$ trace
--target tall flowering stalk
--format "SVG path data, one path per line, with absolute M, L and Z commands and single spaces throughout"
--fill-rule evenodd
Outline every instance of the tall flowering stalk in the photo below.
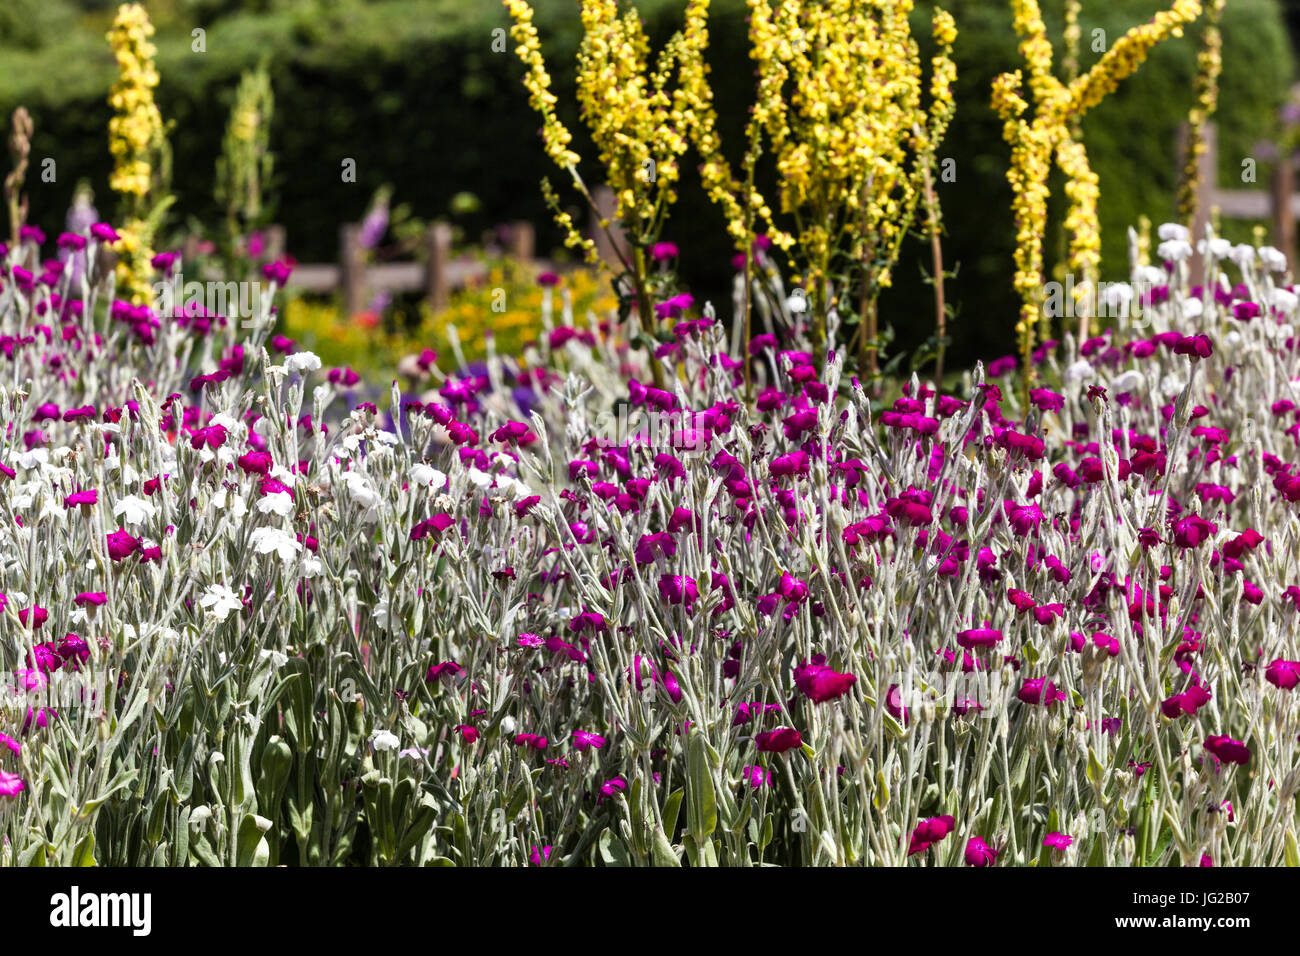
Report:
M 167 150 L 163 121 L 153 97 L 160 78 L 153 63 L 156 49 L 149 39 L 155 31 L 143 6 L 137 3 L 121 4 L 107 37 L 119 68 L 119 79 L 110 92 L 109 103 L 115 112 L 109 123 L 110 150 L 116 162 L 109 185 L 121 197 L 124 221 L 119 231 L 118 284 L 133 304 L 146 304 L 152 291 L 149 281 L 152 240 L 160 217 L 169 200 L 159 195 L 160 176 L 165 173 Z
M 264 63 L 242 75 L 223 141 L 223 151 L 216 163 L 216 200 L 225 209 L 228 250 L 231 256 L 240 237 L 261 224 L 264 216 L 264 192 L 273 172 L 274 158 L 269 148 L 270 122 L 274 107 L 274 98 L 267 69 Z
M 680 175 L 679 160 L 688 147 L 687 129 L 695 121 L 689 110 L 699 98 L 698 83 L 703 74 L 701 45 L 708 37 L 698 31 L 674 34 L 651 68 L 648 38 L 635 8 L 620 14 L 616 0 L 582 0 L 581 16 L 584 32 L 578 55 L 577 93 L 581 117 L 593 138 L 607 183 L 616 197 L 615 215 L 629 243 L 628 256 L 614 244 L 643 327 L 657 328 L 649 257 L 676 199 Z M 542 136 L 547 155 L 563 170 L 594 211 L 598 207 L 577 168 L 581 158 L 567 146 L 573 138 L 555 113 L 555 100 L 533 19 L 533 10 L 525 0 L 503 0 L 514 22 L 512 29 L 517 54 L 528 68 L 524 82 L 543 121 Z M 583 250 L 589 261 L 596 262 L 594 242 L 578 234 L 569 216 L 562 212 L 549 184 L 544 187 L 558 223 L 567 233 L 567 245 Z M 676 92 L 671 85 L 675 68 L 679 77 Z M 613 223 L 602 218 L 599 225 L 608 231 Z M 693 90 L 684 91 L 682 77 L 686 77 Z M 661 373 L 656 363 L 652 367 L 657 378 Z
M 14 167 L 5 178 L 4 189 L 10 224 L 10 244 L 17 245 L 20 239 L 20 230 L 26 222 L 28 207 L 27 198 L 22 191 L 27 171 L 34 125 L 26 108 L 19 106 L 12 115 L 9 147 Z
M 688 135 L 701 160 L 699 171 L 706 193 L 722 210 L 727 229 L 742 260 L 741 266 L 743 339 L 747 357 L 753 336 L 751 321 L 757 228 L 763 223 L 766 237 L 780 248 L 789 249 L 794 239 L 775 225 L 771 206 L 755 186 L 755 170 L 762 153 L 763 110 L 751 110 L 746 129 L 747 148 L 743 158 L 741 175 L 737 178 L 723 153 L 711 88 L 707 80 L 708 67 L 701 56 L 683 63 L 675 102 L 680 113 L 689 118 Z M 707 19 L 709 0 L 690 0 L 686 11 L 684 33 L 691 48 L 702 51 L 708 47 Z M 775 75 L 778 90 L 784 74 L 779 70 L 774 74 L 767 63 L 760 62 L 760 103 L 765 99 L 764 90 L 770 90 Z M 747 396 L 751 386 L 751 363 L 746 359 L 744 376 Z
M 992 105 L 1003 120 L 1003 136 L 1013 149 L 1008 178 L 1014 192 L 1013 205 L 1017 230 L 1015 286 L 1023 301 L 1016 329 L 1027 380 L 1032 377 L 1031 355 L 1037 330 L 1043 339 L 1047 330 L 1038 330 L 1042 284 L 1042 238 L 1047 222 L 1048 177 L 1053 156 L 1069 180 L 1066 189 L 1071 205 L 1068 217 L 1070 267 L 1082 278 L 1074 294 L 1086 302 L 1100 261 L 1100 235 L 1096 209 L 1097 181 L 1088 164 L 1085 148 L 1071 135 L 1084 115 L 1137 69 L 1155 45 L 1170 36 L 1181 36 L 1182 28 L 1201 14 L 1199 0 L 1176 0 L 1170 10 L 1160 12 L 1149 22 L 1135 27 L 1118 40 L 1088 72 L 1064 84 L 1053 75 L 1051 46 L 1037 0 L 1012 0 L 1014 23 L 1028 74 L 1028 88 L 1035 105 L 1032 117 L 1022 91 L 1022 71 L 1000 75 L 993 83 Z
M 827 345 L 827 315 L 843 308 L 843 295 L 856 286 L 859 292 L 858 353 L 863 364 L 874 364 L 876 331 L 875 306 L 879 293 L 888 287 L 901 242 L 912 222 L 924 175 L 952 115 L 951 85 L 956 73 L 950 54 L 957 33 L 952 18 L 941 9 L 935 12 L 931 30 L 940 49 L 933 60 L 929 107 L 923 104 L 923 69 L 909 23 L 911 0 L 879 0 L 866 4 L 843 0 L 817 2 L 749 0 L 751 55 L 759 66 L 759 96 L 754 110 L 771 142 L 781 180 L 781 209 L 795 219 L 793 234 L 802 262 L 813 319 L 813 344 L 820 353 Z
M 1187 151 L 1177 199 L 1180 219 L 1190 227 L 1196 219 L 1200 184 L 1200 160 L 1206 152 L 1205 127 L 1217 107 L 1218 81 L 1222 65 L 1221 55 L 1222 39 L 1219 25 L 1226 0 L 1211 0 L 1205 11 L 1205 22 L 1197 60 L 1198 70 L 1195 82 L 1196 100 L 1188 116 Z

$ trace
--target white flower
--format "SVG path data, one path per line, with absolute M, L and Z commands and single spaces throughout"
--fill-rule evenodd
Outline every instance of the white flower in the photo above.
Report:
M 412 467 L 410 474 L 412 481 L 420 485 L 431 486 L 440 489 L 444 487 L 447 481 L 447 477 L 444 473 L 425 464 L 419 463 Z
M 1168 275 L 1163 269 L 1153 266 L 1139 266 L 1134 271 L 1134 281 L 1145 286 L 1164 284 L 1168 280 Z
M 485 489 L 491 486 L 494 480 L 492 475 L 486 473 L 471 467 L 468 471 L 470 481 L 477 487 L 481 489 Z
M 222 510 L 230 509 L 231 515 L 235 518 L 243 517 L 248 511 L 247 504 L 243 496 L 222 485 L 211 498 L 211 504 L 215 507 Z
M 242 434 L 243 430 L 243 426 L 241 422 L 234 418 L 224 413 L 218 413 L 213 415 L 209 423 L 211 425 L 219 425 L 223 427 L 228 431 L 235 434 Z
M 1194 319 L 1199 317 L 1203 314 L 1204 308 L 1202 300 L 1195 298 L 1189 298 L 1182 301 L 1182 314 L 1185 319 Z
M 317 355 L 309 351 L 301 351 L 287 357 L 284 364 L 286 369 L 291 372 L 312 371 L 321 369 L 321 360 Z
M 1244 243 L 1240 243 L 1232 247 L 1232 251 L 1227 255 L 1242 272 L 1244 272 L 1255 264 L 1255 248 Z
M 289 659 L 287 655 L 280 651 L 269 649 L 265 649 L 259 652 L 259 656 L 264 660 L 270 660 L 277 669 L 285 666 Z
M 1136 391 L 1144 386 L 1144 376 L 1136 370 L 1127 370 L 1110 381 L 1110 390 L 1117 394 Z
M 1273 290 L 1271 300 L 1271 304 L 1277 309 L 1283 312 L 1290 312 L 1294 310 L 1300 300 L 1295 293 L 1285 289 L 1278 288 Z
M 291 495 L 285 492 L 271 492 L 259 498 L 256 504 L 257 511 L 262 514 L 273 513 L 282 517 L 287 517 L 294 512 L 294 501 Z
M 1126 283 L 1116 282 L 1112 283 L 1104 283 L 1100 295 L 1102 303 L 1114 309 L 1121 309 L 1132 301 L 1134 293 L 1132 287 Z
M 399 443 L 400 440 L 396 434 L 382 430 L 374 431 L 373 437 L 377 442 L 391 447 Z
M 1182 392 L 1187 383 L 1184 380 L 1172 374 L 1168 374 L 1162 378 L 1159 384 L 1159 389 L 1162 394 L 1168 397 L 1175 396 Z
M 124 519 L 125 523 L 137 525 L 154 516 L 156 510 L 152 502 L 134 495 L 129 495 L 119 500 L 115 506 L 113 514 Z
M 226 620 L 231 611 L 236 611 L 242 608 L 242 600 L 229 588 L 221 583 L 209 587 L 199 601 L 201 607 L 207 609 L 220 621 Z
M 1170 262 L 1179 262 L 1190 257 L 1192 253 L 1192 246 L 1184 239 L 1171 239 L 1159 244 L 1157 251 L 1158 255 L 1164 260 Z
M 1065 380 L 1068 382 L 1082 382 L 1089 381 L 1095 377 L 1095 370 L 1090 362 L 1085 359 L 1080 359 L 1067 367 L 1064 373 Z
M 353 498 L 365 508 L 372 508 L 380 502 L 380 497 L 363 474 L 355 471 L 343 472 L 341 478 Z
M 280 558 L 285 561 L 292 561 L 302 549 L 301 543 L 297 541 L 292 533 L 281 529 L 266 527 L 259 527 L 253 531 L 250 539 L 256 553 L 263 554 L 277 553 Z
M 371 741 L 372 746 L 375 751 L 386 751 L 397 750 L 400 746 L 400 740 L 397 736 L 386 730 L 380 730 L 372 736 Z
M 1208 254 L 1215 259 L 1221 259 L 1228 258 L 1233 247 L 1231 242 L 1222 238 L 1215 238 L 1207 241 L 1203 239 L 1198 243 L 1198 250 L 1203 256 L 1208 250 Z
M 23 469 L 28 470 L 39 468 L 48 463 L 49 455 L 48 449 L 44 448 L 37 448 L 19 454 L 15 459 L 19 467 Z
M 1259 256 L 1266 269 L 1272 272 L 1280 272 L 1285 271 L 1287 264 L 1286 256 L 1282 252 L 1275 248 L 1270 246 L 1260 247 L 1258 251 Z
M 1186 226 L 1175 223 L 1163 223 L 1158 227 L 1157 234 L 1160 240 L 1164 240 L 1187 241 L 1190 237 L 1190 233 Z

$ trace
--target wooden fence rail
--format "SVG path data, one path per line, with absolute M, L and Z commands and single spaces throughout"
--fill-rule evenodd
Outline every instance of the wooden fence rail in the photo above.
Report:
M 1205 129 L 1205 150 L 1200 159 L 1197 217 L 1192 226 L 1194 240 L 1199 242 L 1214 210 L 1224 219 L 1271 220 L 1271 241 L 1293 264 L 1296 247 L 1296 220 L 1300 213 L 1300 196 L 1295 193 L 1294 158 L 1291 154 L 1278 155 L 1268 189 L 1220 188 L 1218 184 L 1218 140 L 1216 123 L 1207 123 Z M 1185 124 L 1179 128 L 1177 153 L 1180 173 L 1187 150 L 1187 128 Z M 1193 268 L 1192 282 L 1200 282 L 1199 269 Z M 1199 259 L 1193 258 L 1193 263 L 1198 265 Z
M 453 256 L 451 225 L 439 220 L 429 226 L 422 240 L 424 261 L 366 262 L 359 223 L 347 223 L 340 227 L 338 261 L 331 263 L 308 263 L 295 265 L 287 287 L 318 294 L 340 293 L 347 315 L 364 311 L 376 292 L 399 293 L 419 292 L 435 312 L 449 307 L 451 293 L 487 276 L 489 267 L 480 260 Z M 599 257 L 617 271 L 621 268 L 616 243 L 626 253 L 626 241 L 616 223 L 603 228 L 599 223 L 612 221 L 616 203 L 612 190 L 601 185 L 592 191 L 597 209 L 591 213 L 586 235 L 595 241 Z M 531 222 L 519 221 L 508 224 L 504 253 L 514 260 L 533 263 L 546 270 L 559 268 L 546 260 L 535 260 L 535 229 Z M 275 259 L 284 255 L 286 247 L 285 227 L 275 224 L 266 229 L 265 259 Z M 199 238 L 191 237 L 182 245 L 185 261 L 196 260 Z

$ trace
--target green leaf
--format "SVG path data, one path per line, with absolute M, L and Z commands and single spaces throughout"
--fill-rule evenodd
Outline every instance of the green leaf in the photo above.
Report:
M 699 734 L 691 734 L 688 745 L 688 763 L 687 786 L 689 831 L 698 843 L 704 842 L 717 826 L 716 796 L 713 779 L 703 736 Z
M 98 865 L 94 855 L 95 841 L 93 833 L 87 833 L 74 852 L 72 866 L 77 867 L 93 867 Z M 158 801 L 161 806 L 163 801 Z
M 678 788 L 666 799 L 663 811 L 663 817 L 664 825 L 669 833 L 675 832 L 684 795 L 684 788 Z
M 662 828 L 656 826 L 654 832 L 652 840 L 652 857 L 654 865 L 660 867 L 676 867 L 680 868 L 681 864 L 668 838 Z

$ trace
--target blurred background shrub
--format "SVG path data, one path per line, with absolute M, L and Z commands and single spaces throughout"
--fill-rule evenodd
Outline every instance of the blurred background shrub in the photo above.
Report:
M 509 26 L 496 0 L 151 0 L 147 5 L 159 29 L 160 107 L 174 127 L 176 221 L 220 222 L 213 196 L 214 165 L 240 74 L 268 56 L 276 106 L 272 132 L 277 218 L 288 230 L 288 250 L 301 261 L 334 261 L 340 223 L 359 220 L 381 183 L 421 218 L 446 215 L 458 193 L 473 193 L 479 206 L 458 219 L 470 236 L 499 222 L 526 218 L 537 223 L 539 256 L 560 245 L 537 188 L 542 175 L 564 183 L 544 158 L 514 52 L 493 53 L 493 30 Z M 941 154 L 956 161 L 956 182 L 939 184 L 947 231 L 944 261 L 959 274 L 947 287 L 957 310 L 949 356 L 957 364 L 1009 351 L 1016 304 L 1012 289 L 1010 192 L 1004 177 L 1010 155 L 988 101 L 993 76 L 1020 65 L 1008 5 L 998 0 L 947 0 L 959 27 L 957 113 Z M 107 201 L 107 91 L 115 69 L 103 37 L 116 4 L 110 0 L 4 0 L 0 7 L 0 111 L 26 104 L 37 124 L 32 157 L 56 159 L 56 183 L 31 182 L 33 218 L 57 233 L 79 178 Z M 1143 214 L 1162 222 L 1173 213 L 1176 131 L 1191 103 L 1198 30 L 1156 49 L 1147 65 L 1088 117 L 1084 137 L 1102 188 L 1103 278 L 1125 272 L 1125 229 Z M 1292 46 L 1278 0 L 1232 0 L 1225 13 L 1219 124 L 1222 186 L 1238 185 L 1241 158 L 1252 156 L 1261 162 L 1258 188 L 1267 188 L 1268 167 L 1259 145 L 1277 135 L 1277 113 L 1293 79 Z M 698 297 L 712 299 L 724 317 L 730 314 L 731 251 L 715 210 L 689 175 L 666 236 L 682 248 L 679 272 Z M 753 85 L 743 0 L 713 0 L 710 61 L 724 142 L 736 156 Z M 909 242 L 880 311 L 897 333 L 895 349 L 917 349 L 931 333 L 935 316 L 921 270 L 928 269 L 928 248 Z M 590 155 L 573 103 L 573 67 L 580 31 L 574 0 L 534 0 L 545 53 L 579 154 Z M 1093 29 L 1113 39 L 1163 6 L 1156 0 L 1089 0 L 1082 13 L 1081 68 L 1094 63 Z M 636 0 L 656 44 L 679 25 L 682 0 Z M 1043 3 L 1053 36 L 1061 36 L 1062 3 Z M 917 2 L 917 34 L 926 37 L 932 2 Z M 343 159 L 356 160 L 357 183 L 341 182 Z M 1224 223 L 1230 237 L 1246 238 L 1251 223 Z M 194 28 L 202 28 L 204 53 L 195 52 Z

